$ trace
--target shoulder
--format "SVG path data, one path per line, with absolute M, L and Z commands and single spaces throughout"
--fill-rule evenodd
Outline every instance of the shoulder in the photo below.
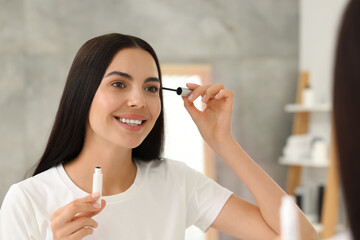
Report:
M 55 167 L 44 172 L 12 185 L 6 194 L 0 210 L 0 238 L 23 239 L 39 239 L 39 226 L 48 221 L 48 212 L 42 211 L 44 207 L 50 205 L 55 201 L 49 201 L 49 198 L 56 189 L 54 186 L 53 181 L 57 181 L 56 176 L 56 170 Z
M 31 177 L 24 180 L 18 183 L 14 184 L 14 186 L 16 186 L 26 192 L 39 191 L 37 190 L 43 189 L 49 187 L 58 182 L 59 179 L 56 166 L 53 167 L 43 172 Z
M 19 184 L 13 184 L 10 188 L 3 201 L 0 211 L 0 239 L 29 239 L 29 236 L 37 236 L 37 228 L 34 224 L 35 213 L 32 205 L 29 200 L 29 199 Z
M 3 204 L 11 205 L 14 205 L 20 207 L 22 206 L 27 208 L 33 201 L 37 199 L 41 199 L 46 200 L 46 197 L 49 193 L 49 189 L 57 189 L 56 183 L 57 185 L 58 179 L 56 176 L 56 171 L 57 173 L 56 167 L 53 167 L 48 170 L 19 182 L 12 185 L 9 190 L 5 196 Z
M 5 196 L 5 197 L 2 204 L 0 213 L 0 220 L 3 224 L 8 218 L 9 222 L 11 220 L 17 219 L 13 222 L 17 222 L 21 219 L 28 220 L 28 217 L 34 215 L 34 211 L 31 203 L 28 196 L 27 195 L 21 185 L 21 184 L 17 183 L 12 185 L 9 190 Z
M 23 189 L 22 188 L 20 183 L 12 184 L 5 196 L 4 201 L 3 199 L 3 204 L 2 208 L 6 206 L 9 206 L 14 205 L 21 201 L 26 200 L 26 201 L 24 202 L 28 202 L 27 199 L 28 200 L 26 195 Z

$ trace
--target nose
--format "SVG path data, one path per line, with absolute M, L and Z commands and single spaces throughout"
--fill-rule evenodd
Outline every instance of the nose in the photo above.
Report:
M 128 104 L 128 107 L 136 109 L 139 109 L 145 106 L 145 99 L 143 94 L 141 90 L 140 89 L 136 89 L 134 88 L 130 93 L 127 104 Z

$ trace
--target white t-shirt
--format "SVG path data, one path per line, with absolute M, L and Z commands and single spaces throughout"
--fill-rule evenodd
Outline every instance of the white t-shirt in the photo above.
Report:
M 185 229 L 193 224 L 205 232 L 218 215 L 232 193 L 215 182 L 180 162 L 168 160 L 157 160 L 149 162 L 136 161 L 137 171 L 134 182 L 128 190 L 119 194 L 103 197 L 107 202 L 105 209 L 93 218 L 98 222 L 98 226 L 91 235 L 83 239 L 109 239 L 144 240 L 148 239 L 159 240 L 183 240 L 185 236 Z M 5 197 L 0 212 L 0 240 L 10 240 L 29 239 L 34 240 L 53 239 L 50 223 L 50 217 L 51 213 L 77 198 L 89 195 L 73 183 L 60 163 L 59 165 L 19 183 L 12 185 Z

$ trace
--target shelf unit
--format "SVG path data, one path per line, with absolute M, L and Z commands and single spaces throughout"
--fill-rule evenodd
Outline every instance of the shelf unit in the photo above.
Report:
M 292 113 L 319 113 L 323 112 L 326 113 L 331 111 L 332 109 L 331 104 L 327 104 L 325 103 L 321 104 L 309 105 L 304 105 L 297 103 L 295 104 L 289 104 L 285 105 L 285 109 L 284 107 L 285 112 Z M 325 159 L 321 161 L 315 162 L 310 158 L 306 158 L 292 157 L 283 156 L 279 158 L 279 163 L 282 165 L 289 165 L 289 166 L 293 165 L 303 167 L 312 167 L 325 168 L 329 166 L 328 159 Z
M 332 132 L 329 161 L 323 164 L 320 164 L 312 162 L 308 159 L 291 159 L 284 157 L 279 157 L 279 164 L 288 165 L 287 185 L 286 188 L 287 193 L 293 195 L 296 188 L 300 183 L 303 167 L 327 167 L 327 177 L 323 202 L 322 219 L 321 224 L 314 224 L 314 225 L 318 231 L 322 231 L 321 236 L 322 239 L 328 238 L 334 235 L 336 230 L 338 211 L 338 202 L 339 180 L 337 162 L 336 141 L 335 143 L 333 124 L 332 125 Z M 309 113 L 314 112 L 331 112 L 331 104 L 319 104 L 311 106 L 306 106 L 302 104 L 302 91 L 308 86 L 309 80 L 309 74 L 306 72 L 301 72 L 299 78 L 297 90 L 296 103 L 294 104 L 289 104 L 285 106 L 285 111 L 288 112 L 294 113 L 294 118 L 292 134 L 295 135 L 304 134 L 308 133 Z

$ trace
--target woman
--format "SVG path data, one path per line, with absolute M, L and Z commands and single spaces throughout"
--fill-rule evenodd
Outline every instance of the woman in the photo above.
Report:
M 82 46 L 72 64 L 51 135 L 46 148 L 33 177 L 12 186 L 5 197 L 0 216 L 0 237 L 6 239 L 82 239 L 86 236 L 90 239 L 184 239 L 184 232 L 187 227 L 194 224 L 204 231 L 211 227 L 243 239 L 273 239 L 279 235 L 279 222 L 278 211 L 281 197 L 285 194 L 277 185 L 246 153 L 231 136 L 233 93 L 221 84 L 210 86 L 186 85 L 194 92 L 187 98 L 183 98 L 185 107 L 197 126 L 203 138 L 212 148 L 233 170 L 251 191 L 258 205 L 253 205 L 179 162 L 160 159 L 163 137 L 162 87 L 159 63 L 151 46 L 139 38 L 118 34 L 108 34 L 90 40 Z M 101 166 L 103 173 L 103 200 L 101 206 L 95 203 L 100 195 L 91 193 L 92 175 L 95 166 Z M 303 239 L 317 239 L 317 234 L 299 209 Z M 207 106 L 203 112 L 197 110 L 193 103 L 199 96 Z

